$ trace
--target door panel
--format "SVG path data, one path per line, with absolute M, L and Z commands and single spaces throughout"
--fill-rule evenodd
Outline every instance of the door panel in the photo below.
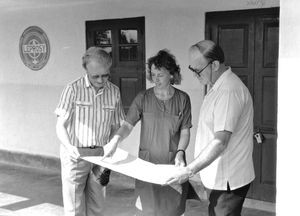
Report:
M 254 26 L 252 18 L 240 18 L 238 23 L 234 20 L 228 19 L 217 19 L 213 16 L 214 17 L 209 17 L 209 28 L 207 32 L 206 37 L 218 43 L 222 48 L 225 54 L 225 64 L 230 65 L 233 70 L 241 79 L 249 89 L 250 92 L 253 93 L 253 83 L 254 57 L 253 53 L 254 47 Z
M 219 25 L 218 35 L 218 39 L 217 40 L 222 47 L 224 51 L 227 55 L 226 56 L 226 62 L 234 67 L 238 67 L 242 68 L 248 66 L 248 53 L 249 31 L 249 25 Z M 233 40 L 235 45 L 233 48 L 230 44 Z
M 276 120 L 276 104 L 277 100 L 276 96 L 272 93 L 277 91 L 277 78 L 273 77 L 269 75 L 269 76 L 263 75 L 265 76 L 261 77 L 262 90 L 261 107 L 260 105 L 261 111 L 260 109 L 261 115 L 260 122 L 256 124 L 261 126 L 259 127 L 263 128 L 268 129 L 274 131 L 276 130 L 274 124 Z
M 113 64 L 111 68 L 111 75 L 110 80 L 120 88 L 123 106 L 126 113 L 136 94 L 145 88 L 145 39 L 144 30 L 145 21 L 144 17 L 139 17 L 137 18 L 116 19 L 110 20 L 88 21 L 86 23 L 86 32 L 87 48 L 91 46 L 97 46 L 101 47 L 110 53 L 113 60 Z
M 225 64 L 230 65 L 233 71 L 238 75 L 248 88 L 253 98 L 254 106 L 254 130 L 260 130 L 263 134 L 265 138 L 264 143 L 258 144 L 254 139 L 254 144 L 253 157 L 256 177 L 248 193 L 248 197 L 261 200 L 275 202 L 276 186 L 276 160 L 277 122 L 277 72 L 279 33 L 278 16 L 279 18 L 279 8 L 273 8 L 269 9 L 265 9 L 238 11 L 218 12 L 206 13 L 206 38 L 215 41 L 223 48 L 225 56 Z
M 254 99 L 255 116 L 254 120 L 255 130 L 260 130 L 266 138 L 262 144 L 255 143 L 255 147 L 262 157 L 255 159 L 259 161 L 258 166 L 255 167 L 257 171 L 254 183 L 256 190 L 253 191 L 253 196 L 258 197 L 263 200 L 275 201 L 276 187 L 276 154 L 277 132 L 277 77 L 279 30 L 279 19 L 275 16 L 271 16 L 267 17 L 256 17 L 256 32 L 255 55 L 255 101 Z

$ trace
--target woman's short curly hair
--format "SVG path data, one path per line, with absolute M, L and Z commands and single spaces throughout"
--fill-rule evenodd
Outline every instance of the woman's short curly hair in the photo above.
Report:
M 86 65 L 92 60 L 95 60 L 103 65 L 103 67 L 105 67 L 110 68 L 112 64 L 112 59 L 111 57 L 106 51 L 99 47 L 92 47 L 88 48 L 82 58 L 82 65 L 84 69 L 86 69 Z
M 151 82 L 153 82 L 152 78 L 151 69 L 153 64 L 155 67 L 155 68 L 159 69 L 163 68 L 169 71 L 169 72 L 173 77 L 170 81 L 171 84 L 180 84 L 182 79 L 181 76 L 180 71 L 180 67 L 176 62 L 175 56 L 170 53 L 169 50 L 165 49 L 162 50 L 161 50 L 154 56 L 149 58 L 147 62 L 147 79 Z

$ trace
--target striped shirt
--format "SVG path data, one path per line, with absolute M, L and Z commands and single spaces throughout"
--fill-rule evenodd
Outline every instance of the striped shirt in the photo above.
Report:
M 119 88 L 115 85 L 108 81 L 105 84 L 103 88 L 96 93 L 94 88 L 91 85 L 88 79 L 87 75 L 86 75 L 67 85 L 62 94 L 58 105 L 55 111 L 56 116 L 62 116 L 67 119 L 68 123 L 67 129 L 72 145 L 79 147 L 102 146 L 108 142 L 111 130 L 111 126 L 115 125 L 118 126 L 125 117 L 121 101 Z

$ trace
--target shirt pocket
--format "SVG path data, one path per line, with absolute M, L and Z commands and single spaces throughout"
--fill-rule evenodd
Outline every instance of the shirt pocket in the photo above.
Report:
M 88 101 L 81 101 L 77 100 L 79 101 L 75 101 L 76 106 L 82 107 L 86 107 L 94 105 L 90 102 Z
M 78 109 L 78 111 L 80 110 L 91 109 L 93 104 L 91 102 L 83 101 L 75 101 L 75 107 L 77 112 Z
M 75 109 L 76 119 L 80 121 L 84 121 L 84 120 L 88 114 L 89 113 L 91 112 L 93 108 L 93 104 L 91 102 L 85 101 L 75 101 Z
M 115 111 L 116 110 L 114 106 L 110 105 L 103 105 L 102 109 L 103 113 L 103 115 L 102 122 L 106 123 L 110 123 L 112 122 L 114 117 Z

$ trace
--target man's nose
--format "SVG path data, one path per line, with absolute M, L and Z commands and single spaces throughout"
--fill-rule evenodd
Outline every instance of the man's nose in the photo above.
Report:
M 103 81 L 102 75 L 101 77 L 100 75 L 97 79 L 97 82 L 102 83 Z

